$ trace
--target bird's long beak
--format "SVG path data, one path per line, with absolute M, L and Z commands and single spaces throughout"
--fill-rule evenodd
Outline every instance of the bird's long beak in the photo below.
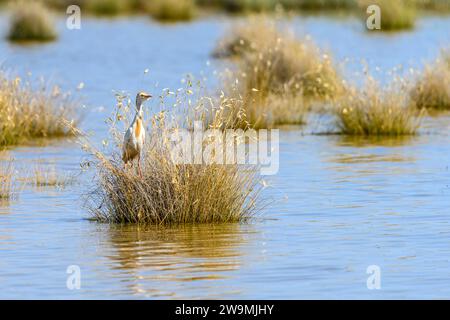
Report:
M 143 93 L 143 97 L 147 99 L 152 98 L 152 95 L 150 94 L 145 93 L 144 95 Z

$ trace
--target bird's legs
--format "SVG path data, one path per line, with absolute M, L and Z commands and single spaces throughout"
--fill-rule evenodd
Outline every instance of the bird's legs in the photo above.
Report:
M 139 155 L 138 160 L 138 168 L 139 174 L 142 179 L 143 175 L 142 177 L 141 165 L 141 159 Z

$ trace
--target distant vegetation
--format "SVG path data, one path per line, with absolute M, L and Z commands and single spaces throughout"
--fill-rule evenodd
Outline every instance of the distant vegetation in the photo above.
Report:
M 134 114 L 134 107 L 126 105 L 119 101 L 115 116 L 111 125 L 112 145 L 112 154 L 97 149 L 88 141 L 82 141 L 83 148 L 91 153 L 93 157 L 92 165 L 88 166 L 97 168 L 96 189 L 89 193 L 88 206 L 95 219 L 102 222 L 117 223 L 134 223 L 164 225 L 191 223 L 216 223 L 245 221 L 252 217 L 258 208 L 258 199 L 261 188 L 259 173 L 255 166 L 246 166 L 235 164 L 224 165 L 220 164 L 178 164 L 173 161 L 171 147 L 170 134 L 182 126 L 184 122 L 168 114 L 160 113 L 155 116 L 149 129 L 146 146 L 142 156 L 142 178 L 135 166 L 124 165 L 121 159 L 122 129 L 116 126 L 123 121 L 128 122 Z M 209 128 L 221 129 L 227 126 L 223 112 L 231 102 L 226 98 L 215 100 L 205 97 L 194 103 L 193 110 L 203 109 L 205 104 L 213 104 L 208 113 L 210 119 Z M 204 115 L 189 115 L 187 123 L 204 119 Z M 182 107 L 186 107 L 187 99 L 178 97 Z M 210 145 L 209 140 L 203 140 L 204 146 Z
M 411 4 L 412 0 L 394 0 L 396 1 L 388 0 L 360 0 L 362 12 L 366 12 L 364 9 L 373 4 L 379 6 L 381 11 L 381 27 L 380 31 L 392 31 L 405 29 L 409 29 L 413 28 L 415 24 L 416 14 L 416 6 L 413 4 Z
M 417 107 L 438 110 L 450 110 L 450 51 L 446 51 L 432 64 L 426 66 L 424 71 L 411 92 L 412 99 L 414 100 Z
M 57 35 L 52 18 L 47 8 L 39 1 L 27 1 L 22 0 L 13 4 L 13 10 L 11 18 L 9 31 L 7 36 L 10 41 L 50 41 L 55 39 Z
M 247 118 L 239 126 L 249 125 L 254 128 L 266 128 L 284 124 L 301 124 L 309 102 L 317 100 L 327 100 L 338 95 L 341 89 L 341 81 L 329 55 L 324 53 L 309 39 L 298 40 L 287 30 L 281 32 L 277 30 L 273 22 L 258 16 L 249 23 L 234 27 L 215 50 L 214 55 L 218 57 L 234 57 L 235 67 L 229 72 L 225 74 L 224 80 L 227 84 L 227 92 L 243 100 L 244 109 Z
M 196 8 L 194 0 L 153 0 L 146 3 L 145 8 L 146 10 L 154 19 L 162 21 L 178 21 L 189 20 L 194 17 Z
M 71 4 L 79 5 L 84 12 L 102 16 L 114 16 L 122 14 L 148 14 L 157 20 L 166 21 L 182 21 L 189 20 L 197 16 L 197 12 L 223 11 L 234 14 L 242 14 L 260 12 L 271 13 L 281 8 L 289 12 L 322 12 L 339 11 L 348 12 L 362 16 L 365 22 L 367 4 L 379 4 L 382 9 L 382 30 L 395 30 L 411 28 L 414 24 L 416 10 L 430 10 L 438 12 L 450 12 L 450 2 L 446 0 L 375 0 L 371 1 L 365 0 L 150 0 L 45 0 L 41 0 L 49 6 L 64 11 Z
M 397 88 L 393 86 L 385 88 L 381 88 L 373 79 L 369 78 L 365 86 L 361 89 L 353 88 L 348 88 L 345 94 L 338 100 L 334 109 L 337 120 L 337 126 L 340 133 L 350 135 L 375 136 L 394 136 L 415 134 L 420 124 L 421 112 L 412 106 L 411 102 L 408 96 L 404 94 L 404 89 Z
M 27 142 L 33 139 L 42 138 L 60 137 L 70 135 L 70 131 L 63 122 L 65 120 L 72 121 L 74 126 L 78 122 L 80 115 L 75 109 L 75 104 L 68 93 L 62 93 L 58 87 L 48 90 L 43 84 L 35 90 L 30 83 L 22 83 L 23 79 L 17 77 L 13 79 L 9 79 L 4 73 L 0 73 L 0 146 L 14 145 Z

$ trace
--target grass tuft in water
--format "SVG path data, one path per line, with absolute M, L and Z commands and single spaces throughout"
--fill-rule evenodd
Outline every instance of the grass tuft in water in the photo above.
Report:
M 373 79 L 369 78 L 364 88 L 360 89 L 353 88 L 349 88 L 346 93 L 337 101 L 337 107 L 334 112 L 337 118 L 337 126 L 340 133 L 348 135 L 373 136 L 390 136 L 411 135 L 416 134 L 420 124 L 422 113 L 418 112 L 416 108 L 412 106 L 409 98 L 399 89 L 393 86 L 382 89 Z
M 138 172 L 136 166 L 124 165 L 121 159 L 122 131 L 117 126 L 120 122 L 131 120 L 129 112 L 135 109 L 119 101 L 118 108 L 115 113 L 111 127 L 112 143 L 106 144 L 112 148 L 108 151 L 97 150 L 89 141 L 83 141 L 83 148 L 94 155 L 89 167 L 96 168 L 96 187 L 87 199 L 88 208 L 97 221 L 113 223 L 135 223 L 165 225 L 173 224 L 239 222 L 247 221 L 256 213 L 261 186 L 259 173 L 254 165 L 222 164 L 177 164 L 172 160 L 170 134 L 182 129 L 184 123 L 189 126 L 194 120 L 204 120 L 207 115 L 202 111 L 194 116 L 187 113 L 182 118 L 168 111 L 156 114 L 151 120 L 151 126 L 147 131 L 146 144 L 142 156 L 142 178 Z M 178 105 L 186 110 L 207 110 L 210 120 L 210 128 L 222 129 L 227 127 L 222 113 L 228 102 L 225 98 L 215 101 L 205 97 L 201 98 L 189 108 L 188 100 L 193 98 L 187 93 L 177 97 Z M 174 108 L 171 103 L 162 102 L 161 107 L 167 111 Z M 210 145 L 207 139 L 202 141 L 204 146 Z
M 16 195 L 16 191 L 14 185 L 14 178 L 13 180 L 14 172 L 14 167 L 13 162 L 14 161 L 10 160 L 5 163 L 3 160 L 0 164 L 0 201 L 5 200 L 7 201 L 12 199 Z
M 55 166 L 44 166 L 40 164 L 36 164 L 34 168 L 34 172 L 32 179 L 32 184 L 36 187 L 63 187 L 71 183 L 73 180 L 66 176 L 64 176 L 57 172 Z
M 411 96 L 418 108 L 423 108 L 437 110 L 450 110 L 450 50 L 442 53 L 441 57 L 432 64 L 426 66 L 423 72 L 411 92 Z
M 9 31 L 7 36 L 10 41 L 51 41 L 56 39 L 57 35 L 52 18 L 48 10 L 41 1 L 19 1 L 13 4 L 13 10 L 11 18 Z
M 63 122 L 63 120 L 67 120 L 75 126 L 81 118 L 75 109 L 75 104 L 69 93 L 62 93 L 58 87 L 54 86 L 50 92 L 43 84 L 36 90 L 27 82 L 22 85 L 22 79 L 18 77 L 9 80 L 4 73 L 0 73 L 0 146 L 15 145 L 28 142 L 32 139 L 62 137 L 71 135 L 71 132 Z
M 268 128 L 284 124 L 302 124 L 304 120 L 304 115 L 311 101 L 320 100 L 328 100 L 338 95 L 341 90 L 341 81 L 329 55 L 324 53 L 308 38 L 297 40 L 289 30 L 279 31 L 273 22 L 260 18 L 254 18 L 244 25 L 235 27 L 225 39 L 220 43 L 215 52 L 217 57 L 235 57 L 235 68 L 225 73 L 225 80 L 229 87 L 227 91 L 243 100 L 244 110 L 251 127 L 260 128 Z

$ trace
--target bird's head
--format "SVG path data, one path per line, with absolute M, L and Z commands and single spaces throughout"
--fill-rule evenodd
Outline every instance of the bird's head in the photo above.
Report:
M 139 92 L 136 97 L 136 105 L 138 109 L 139 109 L 143 102 L 144 102 L 152 97 L 152 95 L 145 92 Z

